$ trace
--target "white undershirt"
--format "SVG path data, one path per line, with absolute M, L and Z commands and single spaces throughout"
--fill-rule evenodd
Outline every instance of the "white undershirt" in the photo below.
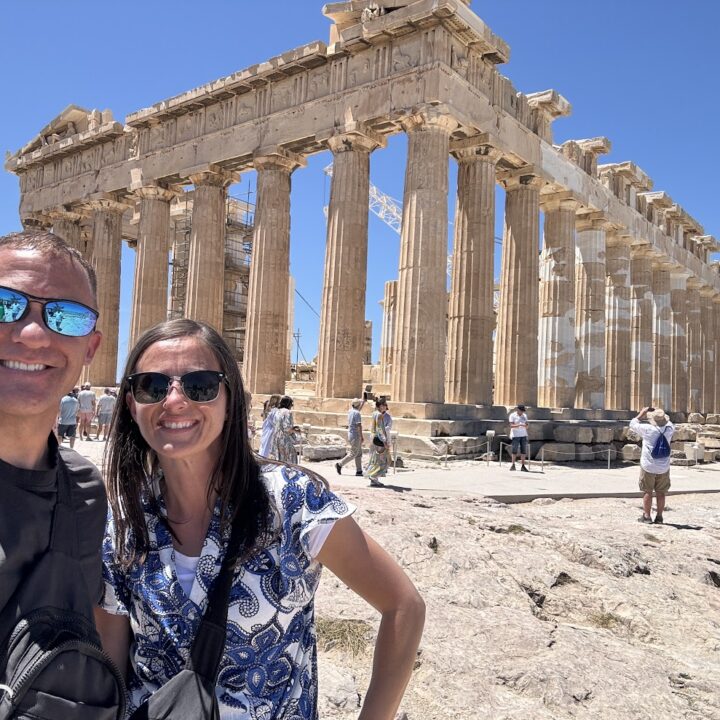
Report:
M 181 587 L 186 596 L 190 596 L 191 591 L 195 577 L 197 567 L 200 557 L 187 556 L 176 550 L 174 550 L 176 576 Z M 307 534 L 307 541 L 309 554 L 311 558 L 315 559 L 320 552 L 330 532 L 334 526 L 334 522 L 321 524 L 311 529 Z

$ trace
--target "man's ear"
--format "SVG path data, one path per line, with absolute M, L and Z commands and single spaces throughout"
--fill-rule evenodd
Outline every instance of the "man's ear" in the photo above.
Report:
M 102 341 L 102 332 L 95 330 L 89 339 L 84 361 L 84 366 L 89 366 L 93 359 Z

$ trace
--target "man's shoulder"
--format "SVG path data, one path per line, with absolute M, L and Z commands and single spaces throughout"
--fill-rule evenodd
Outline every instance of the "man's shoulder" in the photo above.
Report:
M 74 487 L 80 491 L 85 501 L 95 498 L 105 499 L 106 495 L 104 483 L 99 469 L 89 460 L 72 449 L 65 447 L 61 447 L 58 452 L 68 471 L 69 477 Z

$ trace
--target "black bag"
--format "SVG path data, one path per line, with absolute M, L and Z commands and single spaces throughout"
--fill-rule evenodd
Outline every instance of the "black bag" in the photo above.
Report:
M 228 604 L 238 552 L 240 535 L 236 524 L 234 524 L 219 576 L 215 580 L 209 594 L 208 605 L 194 641 L 186 667 L 152 695 L 130 716 L 130 720 L 219 720 L 219 712 L 215 690 L 219 668 L 225 645 Z
M 376 436 L 374 436 L 372 441 L 374 445 L 380 448 L 384 448 L 385 446 L 385 442 L 384 444 L 383 440 Z
M 49 548 L 12 595 L 2 613 L 13 629 L 0 645 L 0 720 L 119 720 L 125 713 L 125 688 L 120 672 L 103 652 L 92 618 L 92 605 L 83 576 L 78 550 L 77 530 L 72 500 L 72 487 L 64 462 L 58 456 L 58 497 L 53 513 Z

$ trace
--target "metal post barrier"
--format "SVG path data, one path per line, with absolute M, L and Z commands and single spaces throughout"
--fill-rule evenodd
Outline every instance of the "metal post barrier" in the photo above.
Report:
M 391 442 L 393 453 L 393 474 L 396 474 L 397 470 L 397 447 L 396 449 L 398 435 L 398 431 L 394 431 L 390 431 Z
M 541 449 L 541 472 L 545 473 L 544 472 L 544 444 L 543 447 Z
M 607 469 L 610 470 L 611 458 L 611 450 L 612 449 L 608 448 L 607 453 Z
M 505 445 L 504 443 L 500 442 L 499 449 L 499 467 L 503 466 L 502 465 L 503 449 Z

